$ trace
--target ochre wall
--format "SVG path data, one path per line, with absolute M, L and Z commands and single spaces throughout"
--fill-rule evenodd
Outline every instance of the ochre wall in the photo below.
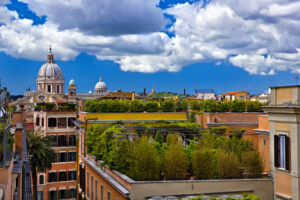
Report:
M 259 135 L 259 139 L 258 150 L 260 152 L 260 156 L 261 155 L 264 162 L 264 172 L 269 172 L 270 170 L 270 151 L 269 136 L 261 135 Z
M 293 100 L 293 88 L 276 88 L 276 104 L 280 104 L 286 102 L 284 101 L 289 101 Z
M 288 196 L 292 197 L 292 179 L 290 175 L 285 173 L 286 172 L 281 172 L 277 170 L 275 174 L 276 178 L 275 186 L 276 190 L 276 193 L 279 193 Z
M 269 130 L 270 128 L 269 129 L 269 124 L 268 115 L 261 115 L 259 116 L 258 117 L 258 129 L 265 130 Z
M 79 113 L 79 119 L 80 121 L 84 121 L 87 119 L 97 118 L 99 120 L 113 120 L 117 121 L 128 120 L 187 120 L 187 116 L 185 112 L 176 112 L 168 113 L 160 112 L 156 112 L 154 113 Z

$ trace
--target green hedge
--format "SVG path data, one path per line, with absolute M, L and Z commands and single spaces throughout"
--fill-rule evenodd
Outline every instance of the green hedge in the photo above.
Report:
M 161 100 L 158 102 L 153 100 L 149 100 L 145 102 L 138 100 L 131 101 L 129 100 L 99 100 L 87 100 L 85 103 L 85 111 L 94 113 L 99 112 L 114 112 L 118 113 L 123 112 L 156 112 L 160 111 L 164 112 L 185 111 L 187 110 L 189 105 L 191 110 L 198 110 L 204 112 L 263 112 L 261 106 L 264 105 L 256 101 L 246 102 L 242 100 L 227 101 L 221 102 L 210 99 L 200 102 L 195 100 L 189 103 L 186 99 L 182 99 L 175 101 L 172 99 Z

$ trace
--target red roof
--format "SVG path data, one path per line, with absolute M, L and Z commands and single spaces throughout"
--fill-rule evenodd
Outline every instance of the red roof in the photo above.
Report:
M 229 95 L 233 95 L 241 93 L 243 93 L 250 94 L 248 92 L 242 91 L 232 91 L 224 93 L 223 92 L 222 96 Z

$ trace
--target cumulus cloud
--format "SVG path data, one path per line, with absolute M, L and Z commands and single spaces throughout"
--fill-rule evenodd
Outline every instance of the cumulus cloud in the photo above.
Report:
M 228 62 L 235 66 L 242 68 L 252 74 L 273 74 L 277 71 L 288 70 L 300 74 L 300 16 L 299 11 L 300 5 L 297 1 L 277 0 L 268 1 L 252 0 L 247 1 L 241 0 L 216 0 L 206 4 L 199 2 L 177 4 L 165 10 L 161 10 L 157 6 L 158 0 L 149 1 L 131 0 L 118 4 L 110 0 L 93 1 L 89 0 L 69 0 L 63 1 L 55 0 L 51 1 L 41 0 L 22 0 L 28 4 L 31 10 L 41 16 L 46 14 L 47 18 L 46 24 L 34 25 L 31 19 L 19 19 L 17 13 L 9 10 L 4 6 L 0 6 L 0 46 L 0 50 L 16 57 L 42 60 L 46 55 L 49 43 L 53 45 L 56 58 L 64 60 L 73 59 L 82 51 L 95 56 L 99 59 L 108 59 L 120 64 L 120 68 L 125 71 L 134 71 L 146 73 L 161 71 L 168 71 L 172 72 L 179 71 L 182 67 L 201 62 L 215 62 L 216 64 Z M 161 31 L 164 21 L 162 13 L 174 16 L 175 21 L 167 30 L 173 33 L 172 37 Z
M 102 35 L 114 35 L 127 34 L 148 33 L 162 30 L 165 24 L 162 10 L 156 6 L 159 2 L 159 0 L 112 0 L 64 0 L 66 1 L 58 0 L 20 0 L 28 4 L 29 8 L 39 16 L 47 16 L 47 20 L 58 25 L 59 30 L 72 29 L 78 29 L 85 33 L 95 35 L 101 34 Z

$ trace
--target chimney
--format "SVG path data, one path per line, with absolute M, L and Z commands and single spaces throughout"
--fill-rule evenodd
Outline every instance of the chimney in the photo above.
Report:
M 186 89 L 184 87 L 184 95 L 186 95 Z

